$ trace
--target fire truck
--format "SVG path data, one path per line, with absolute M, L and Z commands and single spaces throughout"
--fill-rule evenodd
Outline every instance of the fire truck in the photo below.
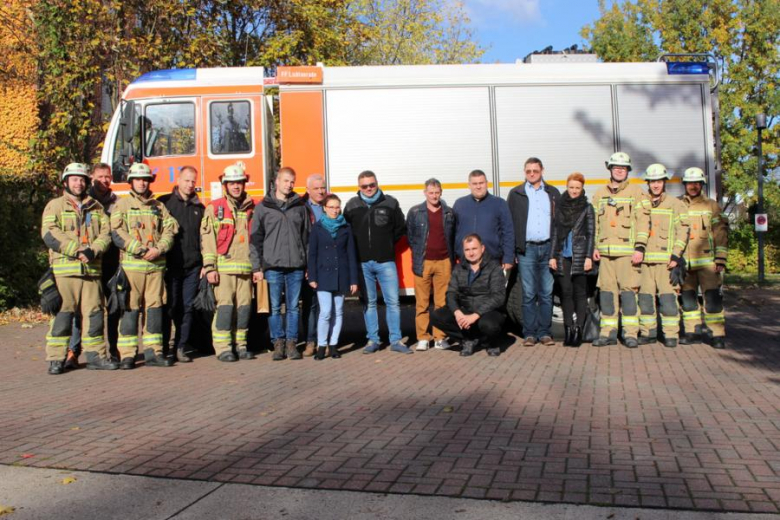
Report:
M 616 150 L 630 153 L 634 165 L 631 182 L 641 182 L 641 175 L 647 166 L 658 161 L 677 174 L 670 184 L 671 193 L 681 194 L 680 172 L 694 165 L 706 171 L 710 196 L 717 196 L 721 187 L 717 119 L 717 68 L 713 60 L 674 62 L 674 55 L 654 63 L 539 63 L 345 67 L 312 66 L 277 68 L 272 78 L 260 67 L 160 70 L 145 74 L 129 84 L 111 121 L 101 159 L 112 166 L 117 193 L 130 189 L 123 181 L 130 163 L 144 161 L 156 175 L 155 190 L 158 195 L 170 191 L 182 166 L 195 166 L 200 173 L 199 190 L 206 202 L 223 194 L 218 179 L 224 167 L 240 160 L 246 164 L 250 175 L 247 192 L 257 200 L 267 192 L 280 165 L 292 167 L 297 173 L 297 190 L 304 191 L 308 175 L 323 174 L 329 190 L 345 199 L 357 195 L 357 174 L 366 169 L 376 173 L 381 189 L 397 198 L 404 211 L 423 200 L 424 180 L 435 176 L 443 185 L 443 198 L 450 204 L 468 193 L 467 174 L 476 168 L 486 172 L 492 194 L 504 197 L 523 180 L 523 163 L 531 155 L 544 161 L 544 181 L 563 189 L 568 174 L 577 171 L 585 175 L 587 192 L 608 180 L 605 160 Z M 399 275 L 403 292 L 410 294 L 414 287 L 407 244 L 398 244 Z

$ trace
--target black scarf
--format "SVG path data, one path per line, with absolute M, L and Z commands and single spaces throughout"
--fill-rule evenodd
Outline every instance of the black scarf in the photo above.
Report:
M 588 205 L 587 197 L 584 192 L 578 197 L 573 199 L 569 196 L 568 192 L 564 192 L 560 199 L 556 212 L 555 218 L 561 240 L 565 240 L 571 230 L 581 215 Z

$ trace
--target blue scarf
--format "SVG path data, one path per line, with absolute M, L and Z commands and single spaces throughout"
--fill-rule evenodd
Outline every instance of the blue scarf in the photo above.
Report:
M 347 224 L 343 215 L 339 215 L 337 218 L 333 219 L 329 218 L 327 215 L 323 215 L 321 219 L 318 221 L 330 234 L 333 239 L 335 239 L 339 229 Z
M 378 189 L 376 193 L 371 197 L 366 197 L 361 191 L 359 194 L 360 198 L 368 205 L 370 206 L 378 201 L 378 200 L 382 194 L 382 193 L 381 189 Z

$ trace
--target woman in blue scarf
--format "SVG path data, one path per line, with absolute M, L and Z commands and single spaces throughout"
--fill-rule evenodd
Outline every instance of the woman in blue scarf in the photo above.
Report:
M 343 306 L 345 293 L 355 294 L 358 289 L 358 263 L 355 244 L 350 226 L 341 214 L 341 200 L 334 194 L 329 194 L 322 202 L 325 214 L 312 228 L 309 242 L 308 265 L 308 281 L 311 287 L 316 290 L 320 311 L 317 327 L 318 345 L 315 361 L 324 359 L 327 346 L 331 358 L 340 358 L 337 348 L 343 317 Z

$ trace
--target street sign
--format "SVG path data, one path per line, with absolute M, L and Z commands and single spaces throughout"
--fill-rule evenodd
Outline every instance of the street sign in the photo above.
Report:
M 767 214 L 763 213 L 761 214 L 755 214 L 755 228 L 756 232 L 768 232 L 768 218 Z

